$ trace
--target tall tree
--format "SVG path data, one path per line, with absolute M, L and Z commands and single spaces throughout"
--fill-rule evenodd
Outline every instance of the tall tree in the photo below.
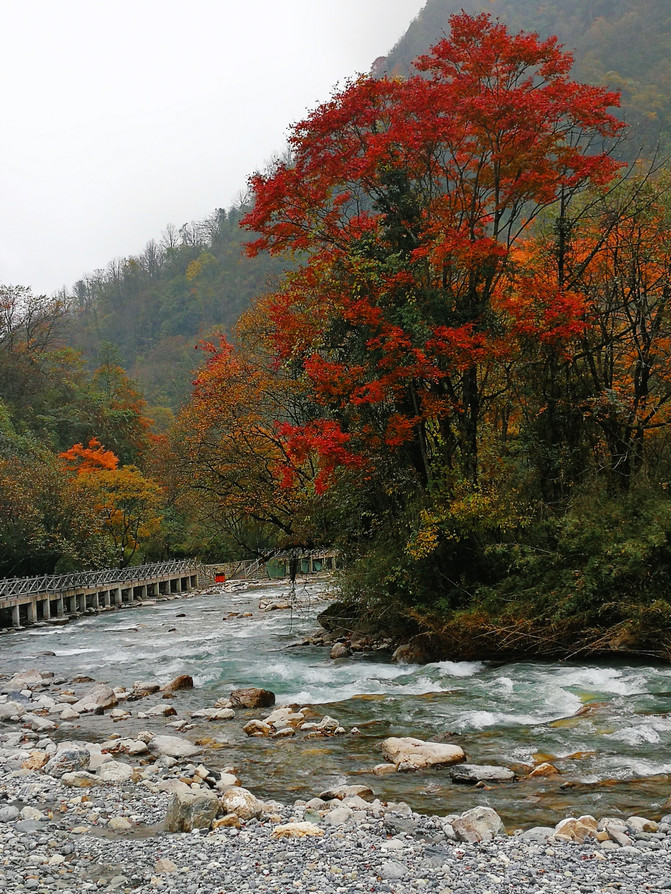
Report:
M 394 451 L 414 471 L 419 488 L 430 488 L 437 469 L 456 468 L 475 485 L 479 478 L 480 425 L 500 386 L 491 368 L 510 355 L 512 334 L 508 324 L 517 271 L 513 252 L 541 212 L 562 214 L 568 202 L 585 186 L 607 184 L 619 167 L 601 144 L 616 135 L 621 126 L 607 109 L 618 102 L 615 94 L 570 80 L 571 59 L 552 38 L 541 42 L 535 34 L 513 34 L 486 15 L 472 17 L 464 14 L 451 17 L 451 34 L 414 64 L 419 74 L 404 80 L 360 78 L 296 126 L 290 138 L 292 160 L 250 180 L 255 205 L 243 224 L 262 235 L 250 244 L 250 252 L 307 252 L 307 260 L 270 302 L 278 360 L 300 372 L 315 398 L 314 419 L 286 431 L 288 449 L 312 447 L 327 472 L 335 455 L 341 465 L 383 451 Z M 569 311 L 571 302 L 560 284 L 536 283 L 543 290 L 536 297 L 547 306 Z M 546 326 L 553 331 L 562 313 L 545 315 Z

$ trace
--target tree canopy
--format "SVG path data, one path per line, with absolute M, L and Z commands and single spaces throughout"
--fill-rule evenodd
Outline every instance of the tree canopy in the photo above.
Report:
M 238 519 L 260 514 L 282 532 L 277 542 L 335 542 L 349 559 L 343 587 L 411 617 L 438 615 L 441 624 L 463 609 L 490 619 L 512 602 L 504 592 L 514 578 L 533 596 L 515 610 L 551 627 L 560 617 L 566 629 L 621 622 L 636 574 L 615 564 L 610 577 L 581 565 L 585 595 L 567 585 L 575 559 L 575 507 L 589 492 L 602 494 L 605 517 L 629 518 L 646 463 L 661 461 L 667 420 L 666 223 L 663 185 L 646 174 L 627 176 L 611 151 L 624 127 L 613 113 L 618 94 L 573 80 L 570 57 L 554 39 L 512 32 L 489 15 L 451 17 L 450 33 L 414 63 L 416 73 L 406 78 L 360 77 L 349 84 L 292 129 L 289 158 L 249 181 L 253 207 L 242 222 L 254 235 L 247 251 L 295 258 L 296 267 L 241 320 L 237 344 L 212 345 L 190 409 L 198 436 L 185 444 L 187 474 L 217 496 L 219 511 Z M 537 591 L 539 554 L 558 581 L 551 595 Z M 665 527 L 666 500 L 658 490 L 646 495 L 658 508 L 655 525 Z M 656 588 L 646 584 L 638 592 L 645 602 Z

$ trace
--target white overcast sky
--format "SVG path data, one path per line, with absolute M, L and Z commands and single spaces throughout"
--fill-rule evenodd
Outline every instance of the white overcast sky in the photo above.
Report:
M 374 59 L 390 50 L 423 6 L 426 0 L 189 0 L 0 0 L 2 115 L 3 132 L 0 141 L 0 284 L 21 284 L 49 294 L 118 257 L 141 252 L 149 238 L 159 238 L 168 222 L 178 226 L 204 217 L 218 207 L 229 207 L 245 188 L 247 177 L 283 148 L 289 125 L 328 97 L 336 83 L 358 72 L 368 71 Z

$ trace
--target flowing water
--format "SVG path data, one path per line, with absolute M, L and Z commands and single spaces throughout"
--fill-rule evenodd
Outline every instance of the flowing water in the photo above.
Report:
M 196 689 L 177 694 L 173 703 L 179 714 L 211 706 L 233 688 L 252 685 L 274 690 L 278 704 L 310 705 L 320 714 L 329 713 L 348 729 L 356 725 L 362 734 L 318 739 L 248 739 L 240 729 L 246 720 L 265 711 L 238 712 L 235 721 L 201 724 L 187 734 L 204 743 L 206 762 L 215 767 L 235 766 L 246 785 L 260 795 L 284 801 L 311 797 L 337 782 L 368 783 L 382 799 L 404 800 L 420 812 L 452 813 L 480 803 L 497 808 L 509 827 L 554 823 L 559 817 L 579 813 L 660 816 L 671 793 L 671 667 L 622 664 L 442 662 L 425 665 L 392 665 L 386 656 L 357 656 L 332 662 L 326 648 L 295 645 L 316 627 L 315 617 L 325 603 L 309 599 L 310 589 L 304 588 L 300 610 L 259 612 L 258 602 L 286 599 L 288 590 L 282 583 L 235 594 L 220 593 L 80 619 L 62 627 L 37 627 L 0 639 L 0 672 L 7 673 L 37 667 L 62 677 L 83 674 L 130 688 L 134 680 L 165 682 L 180 673 L 192 674 Z M 496 763 L 520 770 L 544 759 L 551 760 L 562 774 L 548 779 L 529 779 L 480 791 L 451 783 L 446 769 L 378 777 L 370 772 L 381 761 L 380 742 L 391 734 L 460 743 L 471 763 Z M 116 726 L 106 717 L 82 717 L 82 728 L 66 734 L 102 740 L 111 734 L 147 729 L 166 733 L 165 721 L 132 719 Z M 134 715 L 160 700 L 152 697 L 127 705 Z M 231 613 L 252 613 L 252 617 L 227 617 Z

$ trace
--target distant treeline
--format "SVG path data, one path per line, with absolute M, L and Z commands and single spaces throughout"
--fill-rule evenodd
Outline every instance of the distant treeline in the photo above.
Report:
M 287 263 L 265 256 L 249 259 L 243 254 L 245 237 L 238 225 L 245 207 L 234 207 L 229 210 L 219 209 L 206 219 L 176 227 L 169 225 L 159 241 L 150 240 L 141 254 L 115 260 L 77 281 L 67 298 L 71 311 L 64 330 L 67 341 L 86 355 L 94 366 L 102 344 L 113 344 L 118 350 L 120 362 L 138 383 L 152 406 L 174 409 L 188 396 L 193 370 L 201 361 L 193 348 L 199 340 L 215 331 L 228 331 L 254 296 L 269 288 Z

